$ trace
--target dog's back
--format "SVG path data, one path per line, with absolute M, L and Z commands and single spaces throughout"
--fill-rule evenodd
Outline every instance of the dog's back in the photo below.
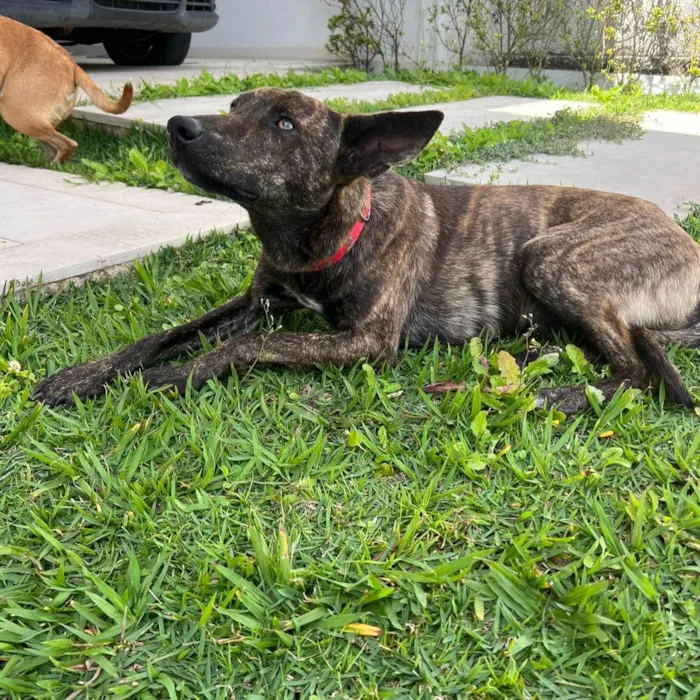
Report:
M 564 298 L 554 296 L 554 282 L 564 274 L 577 280 L 577 293 L 585 297 L 591 309 L 614 303 L 626 325 L 669 329 L 682 327 L 700 304 L 700 248 L 656 206 L 644 200 L 615 194 L 574 188 L 539 186 L 517 186 L 431 187 L 416 183 L 417 195 L 404 198 L 412 210 L 406 217 L 408 229 L 403 235 L 417 246 L 437 227 L 435 254 L 421 262 L 431 272 L 417 277 L 429 280 L 421 288 L 404 334 L 415 344 L 422 344 L 431 334 L 449 342 L 460 342 L 484 330 L 496 335 L 512 332 L 522 324 L 533 323 L 544 326 L 566 322 L 571 315 Z M 535 285 L 543 293 L 532 295 Z

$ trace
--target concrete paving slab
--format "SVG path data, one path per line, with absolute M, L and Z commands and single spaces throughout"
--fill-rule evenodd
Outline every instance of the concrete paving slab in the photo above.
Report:
M 0 163 L 0 210 L 4 213 L 0 222 L 0 293 L 10 280 L 37 280 L 40 274 L 47 283 L 85 274 L 134 260 L 167 245 L 180 245 L 189 237 L 205 235 L 214 229 L 230 232 L 249 223 L 246 211 L 234 204 L 188 195 L 135 188 L 117 184 L 75 184 L 76 178 L 67 179 L 63 173 Z
M 659 131 L 696 136 L 700 136 L 700 114 L 663 110 L 652 110 L 644 114 L 641 123 L 642 128 L 648 131 Z
M 92 106 L 80 107 L 75 109 L 72 114 L 72 119 L 117 128 L 128 129 L 138 121 L 159 128 L 165 128 L 169 119 L 174 115 L 193 116 L 211 114 L 226 113 L 235 95 L 219 95 L 215 96 L 178 98 L 134 104 L 125 114 L 119 115 L 107 114 Z M 333 99 L 342 97 L 347 99 L 377 101 L 400 92 L 421 92 L 421 86 L 397 81 L 372 81 L 350 85 L 335 85 L 318 88 L 303 89 L 302 92 L 319 100 Z
M 626 141 L 622 143 L 600 142 L 582 144 L 586 157 L 540 155 L 529 161 L 511 161 L 505 164 L 491 163 L 482 166 L 474 165 L 462 167 L 452 172 L 441 170 L 426 174 L 425 181 L 432 184 L 462 185 L 467 184 L 541 184 L 571 186 L 615 192 L 640 197 L 656 203 L 669 215 L 682 214 L 688 210 L 689 202 L 700 202 L 700 137 L 655 131 L 646 133 L 641 139 Z
M 326 61 L 306 60 L 302 61 L 200 58 L 189 57 L 181 66 L 143 67 L 126 67 L 114 65 L 110 59 L 91 52 L 89 56 L 74 54 L 75 59 L 94 81 L 104 89 L 115 91 L 121 90 L 125 82 L 131 81 L 137 91 L 144 82 L 152 84 L 166 84 L 173 83 L 182 78 L 190 79 L 199 76 L 204 70 L 216 77 L 228 74 L 234 74 L 240 77 L 261 73 L 272 73 L 283 74 L 291 70 L 302 72 L 327 66 L 333 62 Z
M 547 118 L 553 116 L 556 112 L 567 109 L 576 110 L 585 109 L 589 109 L 595 105 L 580 101 L 550 99 L 552 100 L 538 99 L 534 100 L 525 98 L 520 98 L 516 104 L 493 107 L 494 111 L 506 114 L 512 114 L 519 117 L 542 118 Z
M 418 111 L 430 109 L 439 109 L 446 115 L 439 130 L 446 135 L 462 129 L 465 125 L 472 128 L 482 127 L 490 123 L 517 120 L 530 120 L 543 117 L 550 117 L 562 109 L 573 109 L 590 108 L 591 104 L 579 102 L 560 100 L 534 100 L 527 98 L 508 96 L 493 96 L 463 101 L 407 108 L 401 111 Z

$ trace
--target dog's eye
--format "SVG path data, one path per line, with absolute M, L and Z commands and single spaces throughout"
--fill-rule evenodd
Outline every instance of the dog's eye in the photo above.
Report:
M 290 130 L 294 129 L 294 125 L 291 120 L 284 118 L 278 122 L 278 127 L 281 129 L 286 130 Z

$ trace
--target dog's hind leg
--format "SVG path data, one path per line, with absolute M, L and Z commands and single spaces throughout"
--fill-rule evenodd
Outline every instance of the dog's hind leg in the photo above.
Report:
M 636 229 L 625 221 L 612 226 L 604 224 L 591 229 L 580 225 L 565 225 L 531 241 L 523 248 L 522 282 L 529 292 L 564 324 L 581 330 L 586 338 L 607 360 L 612 370 L 612 378 L 595 385 L 609 400 L 621 386 L 644 388 L 664 380 L 669 398 L 679 404 L 689 406 L 693 403 L 680 375 L 667 356 L 652 328 L 671 328 L 692 316 L 700 287 L 700 256 L 695 244 L 680 230 L 676 232 L 671 222 L 652 211 L 646 230 Z M 584 385 L 543 390 L 538 399 L 539 404 L 552 404 L 567 414 L 579 412 L 589 407 Z
M 9 125 L 18 131 L 37 140 L 50 161 L 56 163 L 63 163 L 69 159 L 78 147 L 77 143 L 55 129 L 49 121 L 43 121 L 25 113 L 19 113 L 14 105 L 11 109 L 6 107 L 2 111 L 0 115 Z
M 77 98 L 77 93 L 73 85 L 68 92 L 60 92 L 61 76 L 57 76 L 57 86 L 46 80 L 42 80 L 38 85 L 28 86 L 16 78 L 7 81 L 4 91 L 0 115 L 12 128 L 37 140 L 53 163 L 63 163 L 71 157 L 79 144 L 56 130 L 57 126 L 70 115 Z
M 58 131 L 50 125 L 31 125 L 25 128 L 25 134 L 38 140 L 51 162 L 61 164 L 69 160 L 78 147 L 78 143 Z
M 589 318 L 579 323 L 587 338 L 601 353 L 610 364 L 612 372 L 612 378 L 592 385 L 598 389 L 608 401 L 622 385 L 642 389 L 650 385 L 650 375 L 636 348 L 635 341 L 629 328 L 613 313 L 593 313 L 589 310 Z M 567 414 L 579 413 L 590 406 L 584 385 L 567 386 L 541 390 L 536 402 L 540 406 L 548 405 L 553 406 Z

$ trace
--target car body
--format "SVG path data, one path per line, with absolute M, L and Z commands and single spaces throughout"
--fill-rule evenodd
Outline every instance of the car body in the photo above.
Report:
M 181 63 L 188 51 L 191 33 L 207 31 L 216 25 L 218 18 L 214 0 L 0 0 L 0 14 L 41 30 L 62 44 L 89 44 L 104 43 L 108 53 L 118 63 L 134 65 L 151 63 L 165 65 Z

